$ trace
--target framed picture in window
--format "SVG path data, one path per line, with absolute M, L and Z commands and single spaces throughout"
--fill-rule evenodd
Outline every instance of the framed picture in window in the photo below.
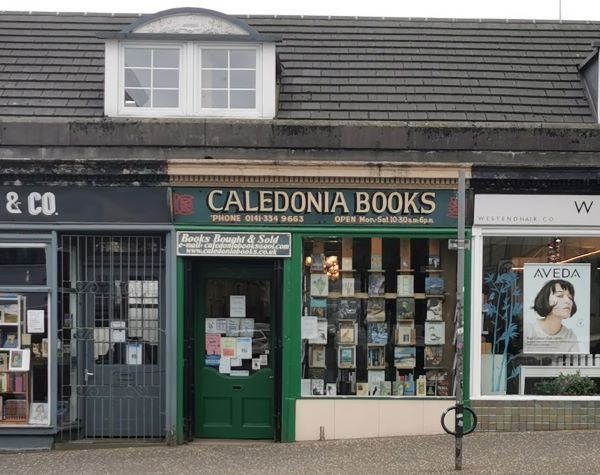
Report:
M 342 369 L 348 369 L 355 368 L 356 364 L 356 346 L 338 346 L 338 367 Z
M 29 371 L 30 361 L 30 349 L 14 349 L 10 350 L 9 361 L 9 371 L 16 371 L 14 372 L 23 371 Z

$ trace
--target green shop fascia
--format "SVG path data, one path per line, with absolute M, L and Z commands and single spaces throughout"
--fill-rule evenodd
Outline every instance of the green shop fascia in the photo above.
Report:
M 456 238 L 458 203 L 455 190 L 437 189 L 358 189 L 174 188 L 172 197 L 174 221 L 177 232 L 178 370 L 178 440 L 197 438 L 241 438 L 289 441 L 319 438 L 324 429 L 327 438 L 345 438 L 344 424 L 329 424 L 315 416 L 314 405 L 336 403 L 336 417 L 343 417 L 347 400 L 367 406 L 383 399 L 395 400 L 393 411 L 402 413 L 406 400 L 424 400 L 423 411 L 443 411 L 453 396 L 454 316 L 456 285 L 456 254 L 448 249 L 447 239 Z M 370 416 L 365 425 L 381 425 Z

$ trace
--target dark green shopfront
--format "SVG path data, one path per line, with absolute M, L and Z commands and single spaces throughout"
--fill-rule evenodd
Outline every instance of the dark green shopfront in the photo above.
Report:
M 452 404 L 455 330 L 456 252 L 448 250 L 448 239 L 456 238 L 457 210 L 456 190 L 446 189 L 390 189 L 264 188 L 173 188 L 173 213 L 176 232 L 177 346 L 177 439 L 226 438 L 270 439 L 284 441 L 440 433 L 439 415 Z

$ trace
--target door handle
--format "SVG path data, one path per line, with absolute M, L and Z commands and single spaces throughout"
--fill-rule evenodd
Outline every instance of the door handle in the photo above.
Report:
M 87 367 L 84 371 L 84 381 L 87 383 L 90 376 L 94 376 L 94 373 L 89 371 L 88 371 Z
M 236 385 L 232 386 L 232 389 L 239 390 L 243 389 L 242 388 L 242 386 L 240 385 Z

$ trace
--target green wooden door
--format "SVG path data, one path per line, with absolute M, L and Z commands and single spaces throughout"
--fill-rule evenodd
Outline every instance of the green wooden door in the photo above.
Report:
M 273 270 L 271 262 L 251 264 L 244 261 L 230 260 L 226 266 L 212 265 L 199 267 L 196 280 L 196 337 L 195 432 L 197 437 L 212 438 L 274 439 L 274 420 L 275 354 L 272 350 L 276 332 L 273 292 Z M 225 364 L 225 358 L 229 358 L 229 365 Z

